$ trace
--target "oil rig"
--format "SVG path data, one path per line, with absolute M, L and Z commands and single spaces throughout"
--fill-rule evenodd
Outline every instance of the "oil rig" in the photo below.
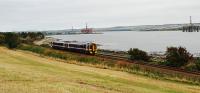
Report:
M 192 17 L 190 15 L 190 24 L 188 24 L 188 25 L 183 27 L 183 32 L 199 32 L 200 26 L 197 26 L 192 23 Z
M 82 29 L 81 32 L 83 34 L 91 34 L 95 31 L 91 28 L 88 28 L 87 22 L 86 24 L 86 28 Z

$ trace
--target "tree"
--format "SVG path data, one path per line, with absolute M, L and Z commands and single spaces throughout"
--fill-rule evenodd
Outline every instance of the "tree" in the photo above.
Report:
M 138 49 L 136 48 L 132 49 L 132 47 L 128 52 L 128 53 L 130 56 L 131 60 L 138 60 L 149 61 L 150 58 L 146 52 Z
M 38 38 L 40 39 L 44 39 L 45 36 L 44 35 L 42 32 L 38 32 L 36 33 Z
M 22 32 L 18 33 L 18 34 L 23 44 L 24 43 L 31 44 L 36 40 L 40 40 L 45 38 L 44 34 L 41 32 Z
M 17 47 L 20 43 L 20 39 L 18 35 L 18 34 L 10 32 L 6 33 L 5 34 L 5 43 L 8 47 L 8 48 L 12 49 Z
M 193 55 L 190 54 L 186 49 L 187 48 L 180 47 L 176 48 L 178 47 L 169 47 L 168 49 L 167 47 L 166 57 L 167 65 L 175 67 L 180 67 L 186 65 L 189 61 L 193 59 Z
M 0 34 L 0 44 L 3 44 L 5 40 L 5 36 L 2 34 Z
M 18 35 L 22 38 L 27 38 L 27 32 L 19 32 Z

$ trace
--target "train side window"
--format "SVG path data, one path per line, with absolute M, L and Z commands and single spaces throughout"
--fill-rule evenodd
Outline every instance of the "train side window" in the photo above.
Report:
M 84 45 L 80 45 L 80 48 L 84 48 L 85 46 Z

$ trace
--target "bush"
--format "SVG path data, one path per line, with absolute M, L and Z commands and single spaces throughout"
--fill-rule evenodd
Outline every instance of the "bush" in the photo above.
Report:
M 40 45 L 41 47 L 50 48 L 51 48 L 49 44 L 44 44 Z
M 36 53 L 43 54 L 45 50 L 45 49 L 39 46 L 27 45 L 23 45 L 18 48 L 22 50 L 26 50 Z
M 44 39 L 44 37 L 45 37 L 43 33 L 39 32 L 21 32 L 16 34 L 20 35 L 19 36 L 23 44 L 24 43 L 29 44 L 33 44 L 34 41 Z
M 5 38 L 6 37 L 2 34 L 0 34 L 0 45 L 3 44 L 4 44 Z
M 180 67 L 186 65 L 189 61 L 193 59 L 193 56 L 185 49 L 187 48 L 180 47 L 176 48 L 178 47 L 169 47 L 168 49 L 167 47 L 166 58 L 167 64 L 165 65 L 176 67 Z
M 8 48 L 12 49 L 17 47 L 20 43 L 20 39 L 18 35 L 19 34 L 9 32 L 7 33 L 5 33 L 5 44 L 6 44 Z
M 184 68 L 188 71 L 198 71 L 197 66 L 198 65 L 191 63 L 193 64 L 189 64 Z
M 198 58 L 195 62 L 196 67 L 199 72 L 200 70 L 200 59 Z
M 149 61 L 150 58 L 146 52 L 138 49 L 137 48 L 133 49 L 131 48 L 128 52 L 128 53 L 130 56 L 131 60 L 138 60 Z

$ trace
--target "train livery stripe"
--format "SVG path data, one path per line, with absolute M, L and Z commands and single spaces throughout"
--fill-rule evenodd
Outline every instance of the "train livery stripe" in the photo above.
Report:
M 67 41 L 69 42 L 65 41 L 58 41 L 54 42 L 51 42 L 51 47 L 58 49 L 62 49 L 63 51 L 63 49 L 70 50 L 74 51 L 74 50 L 78 52 L 81 52 L 86 51 L 83 53 L 88 53 L 93 55 L 97 53 L 97 47 L 95 43 L 86 43 L 72 42 L 74 41 L 71 42 Z

